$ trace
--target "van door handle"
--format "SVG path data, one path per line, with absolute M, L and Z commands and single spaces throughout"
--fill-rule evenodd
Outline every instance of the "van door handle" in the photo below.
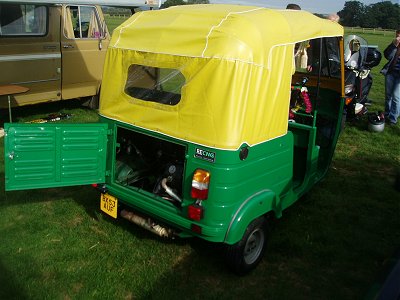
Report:
M 70 49 L 74 48 L 74 46 L 70 44 L 66 45 L 63 45 L 63 48 L 66 49 Z

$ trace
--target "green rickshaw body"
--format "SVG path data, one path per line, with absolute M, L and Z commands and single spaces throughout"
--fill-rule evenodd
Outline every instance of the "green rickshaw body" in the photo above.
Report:
M 318 18 L 306 12 L 226 5 L 177 6 L 175 8 L 136 15 L 115 30 L 107 55 L 101 99 L 100 114 L 113 130 L 114 139 L 118 139 L 118 126 L 183 146 L 185 150 L 181 205 L 168 207 L 164 212 L 153 194 L 140 201 L 129 192 L 123 193 L 119 185 L 115 183 L 115 172 L 111 171 L 107 183 L 108 190 L 126 203 L 182 230 L 182 235 L 196 235 L 211 241 L 233 244 L 239 241 L 251 221 L 272 211 L 278 218 L 284 209 L 294 202 L 324 175 L 329 163 L 318 164 L 320 146 L 315 144 L 317 133 L 316 126 L 291 123 L 288 131 L 288 117 L 293 72 L 295 67 L 294 53 L 296 44 L 306 40 L 324 38 L 341 39 L 343 28 L 336 23 Z M 192 179 L 196 169 L 206 170 L 210 175 L 207 199 L 200 201 L 191 197 Z M 339 124 L 341 113 L 341 79 L 339 74 L 332 84 L 319 81 L 321 96 L 325 85 L 334 85 L 333 98 L 328 100 L 335 106 L 333 127 Z M 197 221 L 188 219 L 187 207 L 197 202 L 201 206 L 203 217 Z M 165 93 L 157 96 L 145 94 L 161 84 Z M 337 137 L 332 136 L 328 151 L 333 151 Z M 109 156 L 110 169 L 115 171 L 115 160 Z M 294 158 L 298 174 L 294 179 Z M 340 58 L 335 65 L 341 71 Z M 148 206 L 153 200 L 158 208 Z M 179 101 L 170 96 L 179 94 Z M 169 88 L 170 80 L 176 85 Z M 202 153 L 212 155 L 211 159 Z M 318 79 L 314 76 L 314 86 Z
M 229 151 L 205 147 L 190 143 L 186 144 L 170 138 L 158 137 L 169 142 L 185 146 L 185 168 L 184 183 L 182 192 L 184 203 L 179 207 L 166 203 L 160 203 L 160 199 L 155 199 L 153 194 L 139 189 L 133 195 L 131 189 L 116 182 L 116 174 L 112 172 L 106 179 L 108 193 L 114 195 L 121 201 L 144 213 L 182 230 L 180 236 L 199 236 L 204 239 L 215 242 L 235 243 L 242 237 L 245 229 L 250 221 L 268 212 L 273 212 L 280 217 L 283 208 L 296 199 L 290 187 L 293 169 L 293 135 L 289 132 L 287 135 L 253 147 L 249 151 L 248 157 L 244 160 L 240 159 L 241 149 L 250 149 L 246 147 L 234 151 Z M 192 177 L 196 169 L 207 170 L 210 174 L 210 181 L 208 198 L 200 203 L 205 213 L 200 221 L 195 221 L 188 218 L 188 206 L 193 204 L 197 201 L 191 197 Z M 103 122 L 109 123 L 110 127 L 117 133 L 120 127 L 141 132 L 140 129 L 132 127 L 104 118 Z M 200 150 L 212 154 L 215 159 L 214 163 L 195 156 Z M 116 160 L 108 156 L 109 169 L 116 169 Z M 201 233 L 191 231 L 194 224 L 201 228 Z M 286 195 L 285 201 L 281 201 L 280 195 Z M 107 152 L 114 151 L 110 147 Z
M 106 57 L 101 94 L 98 139 L 89 145 L 85 137 L 91 133 L 83 124 L 71 124 L 64 130 L 62 124 L 37 124 L 35 130 L 27 125 L 6 124 L 6 190 L 43 187 L 43 168 L 33 173 L 34 166 L 44 164 L 44 157 L 35 163 L 33 157 L 18 151 L 28 151 L 26 135 L 33 132 L 36 139 L 58 146 L 48 148 L 46 156 L 61 161 L 47 178 L 55 178 L 48 186 L 77 184 L 68 181 L 80 168 L 88 171 L 80 183 L 97 183 L 101 193 L 101 209 L 114 217 L 123 217 L 162 236 L 177 235 L 183 237 L 196 236 L 209 241 L 225 243 L 234 269 L 239 273 L 248 271 L 258 263 L 264 248 L 264 217 L 270 214 L 281 218 L 282 212 L 324 177 L 329 167 L 340 131 L 344 104 L 343 87 L 343 27 L 331 21 L 324 20 L 304 11 L 281 10 L 233 5 L 184 5 L 157 11 L 147 11 L 136 14 L 115 30 Z M 245 258 L 246 246 L 255 239 L 261 245 L 254 257 Z M 31 164 L 28 181 L 15 169 L 25 161 Z M 78 147 L 82 145 L 91 151 L 79 152 Z M 67 156 L 73 149 L 75 160 Z M 294 116 L 288 119 L 290 109 Z

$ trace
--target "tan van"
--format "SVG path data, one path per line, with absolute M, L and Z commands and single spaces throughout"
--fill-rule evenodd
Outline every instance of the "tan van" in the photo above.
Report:
M 110 37 L 100 5 L 89 4 L 89 1 L 0 1 L 0 85 L 16 84 L 29 88 L 28 92 L 12 96 L 11 106 L 19 106 L 44 102 L 86 97 L 90 97 L 92 106 L 96 107 L 101 83 L 104 60 Z M 158 7 L 159 1 L 103 1 L 90 2 L 104 5 L 132 7 L 137 6 Z M 0 96 L 0 108 L 6 108 L 8 104 L 6 96 Z

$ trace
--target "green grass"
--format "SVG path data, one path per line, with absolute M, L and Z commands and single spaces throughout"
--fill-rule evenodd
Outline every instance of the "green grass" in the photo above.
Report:
M 116 27 L 123 23 L 128 18 L 118 17 L 113 17 L 107 16 L 105 17 L 107 26 L 110 33 L 111 35 L 112 33 Z
M 348 123 L 341 135 L 332 166 L 327 177 L 294 205 L 284 212 L 283 218 L 273 223 L 266 256 L 258 268 L 246 277 L 237 277 L 228 272 L 221 260 L 220 249 L 214 245 L 197 240 L 183 240 L 165 241 L 121 219 L 115 221 L 99 212 L 99 194 L 90 187 L 84 186 L 79 187 L 12 192 L 4 192 L 4 156 L 0 158 L 0 299 L 237 299 L 363 299 L 373 288 L 378 286 L 389 266 L 392 255 L 400 246 L 400 194 L 393 187 L 396 169 L 400 168 L 400 126 L 385 128 L 384 133 L 369 133 L 366 119 L 354 123 Z M 96 113 L 81 107 L 79 102 L 69 101 L 13 109 L 14 120 L 18 122 L 30 121 L 56 112 L 72 113 L 73 117 L 67 122 L 96 122 Z M 374 70 L 371 111 L 383 109 L 384 94 L 383 79 L 377 66 Z M 382 51 L 391 37 L 365 36 L 370 44 L 378 44 Z M 0 138 L 0 153 L 4 152 L 4 138 Z M 7 119 L 7 111 L 1 111 L 2 120 Z

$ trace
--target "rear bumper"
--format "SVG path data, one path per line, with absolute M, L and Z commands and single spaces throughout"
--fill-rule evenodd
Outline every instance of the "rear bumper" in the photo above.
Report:
M 179 237 L 193 237 L 195 236 L 211 242 L 223 242 L 226 234 L 226 229 L 222 226 L 211 226 L 204 223 L 191 220 L 183 216 L 182 213 L 186 209 L 181 209 L 171 205 L 168 203 L 164 203 L 159 200 L 147 195 L 146 192 L 138 191 L 134 191 L 127 188 L 116 186 L 118 187 L 107 185 L 107 192 L 117 198 L 118 198 L 119 203 L 140 213 L 148 216 L 157 221 L 164 223 L 168 226 L 179 231 Z M 201 229 L 201 234 L 192 231 L 192 226 L 197 224 Z

